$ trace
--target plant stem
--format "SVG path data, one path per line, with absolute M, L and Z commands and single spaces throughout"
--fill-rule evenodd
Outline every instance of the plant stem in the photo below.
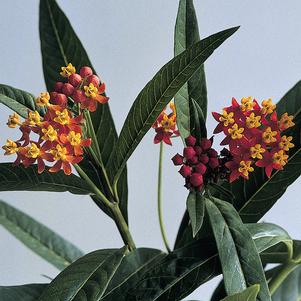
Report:
M 163 143 L 161 140 L 160 145 L 159 159 L 158 172 L 158 177 L 157 196 L 157 203 L 158 213 L 160 228 L 161 233 L 164 244 L 169 254 L 171 251 L 171 250 L 168 243 L 165 228 L 163 223 L 162 208 L 162 172 L 163 152 Z
M 111 211 L 113 213 L 115 222 L 118 228 L 122 238 L 125 244 L 128 245 L 130 250 L 134 250 L 136 247 L 130 232 L 127 224 L 120 210 L 119 205 L 117 202 L 110 202 L 106 197 L 98 188 L 89 177 L 81 168 L 78 164 L 74 164 L 75 169 L 76 169 L 79 174 L 86 182 L 90 187 L 97 197 L 101 199 L 101 200 Z
M 273 295 L 278 288 L 286 278 L 292 271 L 298 267 L 298 264 L 292 261 L 289 261 L 289 262 L 283 265 L 276 277 L 272 278 L 272 279 L 269 284 L 269 286 L 270 294 Z

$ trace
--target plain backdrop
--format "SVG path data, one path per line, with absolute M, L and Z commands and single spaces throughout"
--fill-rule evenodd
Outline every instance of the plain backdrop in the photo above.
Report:
M 301 2 L 274 0 L 240 1 L 194 0 L 201 34 L 206 36 L 229 27 L 241 25 L 240 30 L 220 47 L 205 63 L 208 90 L 209 112 L 216 111 L 229 104 L 232 96 L 239 98 L 251 95 L 259 100 L 271 96 L 275 102 L 301 78 Z M 69 18 L 85 47 L 96 70 L 106 83 L 112 112 L 119 132 L 130 107 L 139 92 L 161 66 L 173 57 L 173 34 L 178 4 L 178 0 L 135 0 L 95 1 L 66 0 L 59 3 Z M 107 247 L 120 247 L 122 242 L 113 222 L 100 211 L 88 197 L 68 194 L 19 192 L 1 192 L 0 198 L 23 210 L 70 240 L 85 252 Z M 0 82 L 29 91 L 36 95 L 45 90 L 42 71 L 38 27 L 38 1 L 11 0 L 0 2 Z M 158 146 L 152 143 L 154 133 L 151 129 L 128 162 L 129 180 L 129 214 L 131 231 L 138 246 L 163 248 L 156 213 L 156 184 L 158 153 Z M 54 277 L 58 271 L 25 247 L 6 231 L 0 227 L 0 285 L 9 285 L 48 281 L 42 274 Z M 164 215 L 169 241 L 173 243 L 185 206 L 187 192 L 179 175 L 170 160 L 171 156 L 182 149 L 180 138 L 172 147 L 165 147 L 164 184 Z M 300 183 L 298 179 L 265 217 L 265 221 L 274 222 L 286 228 L 294 238 L 301 238 L 300 230 L 301 226 Z M 5 124 L 10 111 L 1 105 L 0 122 L 0 141 L 2 146 L 8 137 L 18 138 L 18 130 L 8 129 Z M 190 299 L 208 300 L 211 292 L 217 283 L 216 279 L 192 293 Z M 208 113 L 209 134 L 216 124 Z M 0 162 L 11 160 L 0 155 Z

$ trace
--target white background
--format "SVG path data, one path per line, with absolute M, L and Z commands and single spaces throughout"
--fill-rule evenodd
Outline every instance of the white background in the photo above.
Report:
M 209 112 L 219 110 L 230 102 L 232 95 L 238 98 L 251 95 L 259 99 L 271 97 L 276 101 L 301 78 L 301 3 L 297 0 L 285 1 L 275 0 L 239 1 L 195 0 L 201 35 L 205 36 L 229 27 L 241 25 L 240 30 L 217 50 L 205 63 L 207 77 Z M 58 2 L 66 13 L 87 50 L 95 68 L 107 85 L 107 93 L 110 97 L 110 105 L 119 131 L 135 97 L 157 70 L 173 56 L 173 33 L 178 4 L 177 0 L 86 1 L 66 0 Z M 74 243 L 86 252 L 101 248 L 120 247 L 122 242 L 112 221 L 101 212 L 88 197 L 54 193 L 2 192 L 0 198 L 30 214 Z M 42 72 L 38 28 L 38 1 L 15 1 L 1 1 L 0 18 L 0 83 L 8 84 L 38 94 L 45 89 Z M 152 143 L 154 133 L 150 130 L 128 162 L 129 178 L 129 211 L 131 231 L 138 246 L 163 248 L 156 213 L 156 185 L 158 146 Z M 0 228 L 0 285 L 9 285 L 47 281 L 41 274 L 53 277 L 59 272 L 22 245 L 4 229 Z M 172 148 L 166 146 L 164 180 L 164 214 L 169 240 L 173 243 L 184 209 L 187 192 L 183 186 L 182 180 L 169 158 L 182 149 L 179 141 Z M 286 228 L 294 238 L 301 238 L 301 207 L 299 195 L 301 181 L 296 181 L 282 198 L 264 218 L 265 221 L 275 222 Z M 9 110 L 1 106 L 0 121 L 0 140 L 3 145 L 7 137 L 18 138 L 19 132 L 5 127 Z M 198 289 L 189 297 L 208 301 L 211 292 L 215 285 L 216 280 Z M 209 133 L 214 127 L 213 118 L 208 114 Z M 1 162 L 8 160 L 1 155 Z

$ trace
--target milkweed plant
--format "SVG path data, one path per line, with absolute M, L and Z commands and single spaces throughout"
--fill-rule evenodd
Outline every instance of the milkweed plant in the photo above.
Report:
M 176 19 L 174 41 L 174 57 L 162 67 L 141 91 L 133 103 L 119 135 L 116 131 L 109 107 L 110 100 L 101 77 L 94 70 L 85 50 L 65 15 L 54 0 L 40 0 L 40 37 L 46 89 L 36 97 L 29 93 L 6 85 L 0 85 L 0 102 L 12 110 L 7 123 L 8 128 L 19 132 L 19 140 L 8 138 L 3 147 L 2 155 L 12 157 L 12 163 L 0 163 L 2 191 L 68 191 L 75 194 L 88 194 L 97 206 L 115 222 L 124 244 L 120 249 L 104 249 L 85 254 L 72 244 L 31 217 L 4 202 L 0 202 L 0 224 L 28 247 L 61 271 L 47 283 L 0 287 L 0 300 L 45 301 L 123 301 L 182 300 L 201 285 L 222 273 L 222 280 L 213 293 L 211 301 L 298 301 L 301 297 L 301 242 L 291 238 L 285 230 L 275 224 L 258 222 L 269 211 L 286 190 L 300 175 L 300 137 L 301 82 L 297 83 L 283 98 L 277 101 L 249 96 L 229 99 L 219 111 L 207 115 L 207 93 L 204 63 L 209 56 L 240 28 L 236 27 L 224 30 L 200 40 L 196 16 L 192 0 L 180 0 Z M 153 141 L 158 147 L 158 211 L 161 234 L 166 249 L 138 248 L 128 226 L 127 205 L 127 180 L 126 163 L 149 129 L 153 134 Z M 171 245 L 164 227 L 161 196 L 163 157 L 163 147 L 172 148 L 174 153 L 172 159 L 174 172 L 183 178 L 183 189 L 187 190 L 186 210 L 179 228 L 175 243 Z M 212 134 L 206 130 L 206 121 L 211 117 L 217 124 Z M 173 139 L 183 140 L 182 150 L 173 145 Z M 221 137 L 220 146 L 215 141 L 215 136 Z

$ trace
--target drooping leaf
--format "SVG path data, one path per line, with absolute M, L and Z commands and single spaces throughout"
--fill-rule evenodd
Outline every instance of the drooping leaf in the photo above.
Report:
M 46 85 L 49 91 L 53 90 L 55 82 L 59 80 L 59 72 L 61 67 L 71 62 L 78 70 L 83 66 L 90 66 L 94 70 L 88 57 L 87 53 L 65 14 L 57 4 L 55 0 L 40 0 L 40 19 L 39 24 L 44 76 Z M 112 116 L 108 104 L 98 105 L 96 112 L 90 114 L 98 142 L 101 154 L 101 159 L 105 166 L 107 166 L 108 161 L 117 140 L 117 134 Z M 117 187 L 118 189 L 121 211 L 127 221 L 127 171 L 124 169 Z M 97 184 L 100 178 L 103 182 L 103 174 L 98 170 L 92 180 Z M 85 173 L 89 173 L 89 169 L 85 169 Z M 97 163 L 93 162 L 94 166 Z M 107 213 L 109 211 L 103 210 Z M 90 160 L 88 157 L 86 160 Z
M 34 219 L 28 215 L 4 202 L 0 200 L 0 224 L 25 245 L 45 260 L 49 262 L 59 269 L 62 270 L 72 263 L 74 261 L 83 255 L 82 251 L 56 233 Z
M 56 277 L 48 286 L 44 291 L 38 300 L 41 301 L 62 301 L 60 300 L 69 301 L 73 300 L 80 301 L 98 301 L 103 295 L 110 281 L 114 275 L 127 251 L 126 247 L 118 250 L 114 249 L 100 250 L 90 253 L 79 259 L 69 266 Z
M 148 269 L 161 260 L 166 256 L 162 251 L 154 249 L 144 248 L 140 248 L 133 251 L 128 255 L 124 257 L 122 262 L 114 276 L 110 282 L 106 291 L 101 299 L 105 301 L 115 300 L 122 301 L 126 301 L 126 295 L 129 290 L 134 287 Z
M 27 168 L 20 166 L 15 166 L 11 163 L 0 163 L 0 191 L 39 191 L 62 192 L 68 191 L 74 194 L 80 194 L 85 195 L 91 193 L 85 181 L 78 177 L 72 174 L 69 176 L 64 175 L 62 171 L 53 174 L 46 172 L 41 173 L 43 174 L 38 174 L 36 165 L 31 166 Z
M 27 285 L 13 286 L 0 286 L 0 300 L 3 301 L 32 301 L 36 301 L 43 291 L 47 286 L 47 284 L 25 284 Z
M 24 118 L 27 118 L 28 112 L 28 110 L 37 110 L 42 116 L 44 113 L 44 109 L 40 108 L 35 105 L 35 97 L 31 94 L 22 90 L 9 86 L 1 84 L 0 85 L 0 102 L 14 111 Z
M 184 84 L 213 52 L 217 48 L 239 28 L 235 27 L 220 32 L 210 36 L 197 43 L 170 61 L 162 67 L 148 84 L 141 91 L 134 102 L 126 119 L 120 134 L 115 150 L 115 155 L 112 159 L 112 166 L 114 166 L 115 175 L 115 180 L 117 180 L 127 161 L 143 137 L 155 121 L 164 108 L 172 98 Z
M 191 125 L 191 119 L 194 119 L 191 109 L 191 100 L 194 99 L 195 101 L 201 108 L 203 113 L 203 120 L 202 124 L 205 124 L 207 109 L 207 94 L 206 81 L 203 63 L 194 74 L 181 88 L 175 96 L 175 103 L 177 115 L 177 125 L 182 138 L 186 138 L 190 134 L 192 126 Z M 175 28 L 174 45 L 175 57 L 184 51 L 200 40 L 198 25 L 197 19 L 193 3 L 193 0 L 180 0 L 179 5 Z
M 203 196 L 199 193 L 194 193 L 196 192 L 191 191 L 188 196 L 187 201 L 187 208 L 190 218 L 192 226 L 193 234 L 194 238 L 202 226 L 204 217 L 205 209 L 205 204 Z
M 239 293 L 227 297 L 221 300 L 222 301 L 256 301 L 260 289 L 260 285 L 254 285 L 250 287 Z
M 259 255 L 252 237 L 247 228 L 242 222 L 238 214 L 232 205 L 226 202 L 215 199 L 211 200 L 206 198 L 206 208 L 209 216 L 216 242 L 223 272 L 223 276 L 226 292 L 230 295 L 237 293 L 254 284 L 260 284 L 260 291 L 257 299 L 263 301 L 270 300 L 270 296 L 263 270 Z

